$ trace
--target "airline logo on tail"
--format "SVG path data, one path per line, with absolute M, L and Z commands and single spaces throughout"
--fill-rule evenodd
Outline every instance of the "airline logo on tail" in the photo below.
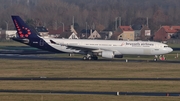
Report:
M 28 38 L 31 33 L 30 29 L 29 29 L 25 27 L 19 26 L 19 25 L 15 19 L 14 21 L 15 25 L 17 29 L 17 33 L 19 34 L 20 38 Z

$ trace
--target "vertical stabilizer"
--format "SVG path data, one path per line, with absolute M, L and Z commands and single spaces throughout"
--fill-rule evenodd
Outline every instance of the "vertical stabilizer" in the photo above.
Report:
M 31 38 L 35 38 L 38 37 L 37 32 L 33 29 L 28 26 L 19 16 L 12 16 L 12 19 L 16 28 L 17 32 L 17 33 L 19 36 L 19 38 L 29 38 L 27 39 Z

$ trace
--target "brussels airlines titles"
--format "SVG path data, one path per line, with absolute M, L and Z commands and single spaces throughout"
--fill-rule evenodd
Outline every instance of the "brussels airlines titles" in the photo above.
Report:
M 126 42 L 125 46 L 126 44 L 126 46 L 139 47 L 150 47 L 155 45 L 152 43 L 148 43 L 144 42 L 146 43 L 142 42 L 144 43 L 136 42 L 137 43 Z M 123 46 L 123 45 L 122 44 L 122 46 Z

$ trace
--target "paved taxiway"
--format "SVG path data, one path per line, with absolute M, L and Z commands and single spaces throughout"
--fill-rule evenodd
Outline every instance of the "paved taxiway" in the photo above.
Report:
M 50 60 L 67 61 L 82 61 L 82 58 L 72 57 L 55 57 L 39 55 L 40 54 L 54 54 L 51 52 L 45 51 L 34 48 L 27 46 L 3 46 L 5 47 L 0 47 L 0 58 L 3 59 L 17 59 L 22 60 L 20 59 L 25 60 Z M 94 60 L 97 61 L 103 61 L 120 62 L 127 62 L 126 59 L 100 59 L 98 60 Z M 127 61 L 130 62 L 154 62 L 156 61 L 150 60 L 135 60 L 131 59 Z M 173 61 L 167 60 L 165 61 L 158 61 L 156 62 L 169 63 L 180 63 L 180 61 Z M 172 50 L 179 51 L 180 51 L 180 48 L 175 48 Z
M 83 58 L 71 57 L 58 57 L 46 56 L 35 54 L 37 55 L 29 55 L 13 54 L 0 54 L 0 59 L 12 59 L 27 60 L 51 60 L 66 61 L 85 61 L 83 60 L 81 59 Z M 145 60 L 137 60 L 129 59 L 128 62 L 152 62 L 167 63 L 180 63 L 180 61 L 173 61 L 169 60 L 161 61 Z M 98 60 L 91 60 L 94 61 L 99 61 L 99 62 L 103 61 L 118 62 L 127 62 L 126 59 L 100 59 Z
M 105 92 L 89 91 L 90 92 L 86 91 L 61 91 L 45 90 L 0 90 L 1 93 L 21 93 L 25 94 L 23 93 L 32 94 L 57 94 L 55 95 L 60 94 L 73 94 L 88 95 L 86 94 L 91 95 L 124 95 L 129 96 L 127 95 L 132 96 L 180 96 L 180 92 L 118 92 L 120 91 L 114 92 Z

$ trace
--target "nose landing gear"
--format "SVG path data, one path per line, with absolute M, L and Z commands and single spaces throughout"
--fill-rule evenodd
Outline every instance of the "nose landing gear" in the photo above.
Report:
M 164 55 L 159 55 L 159 60 L 163 61 L 167 59 L 166 58 Z M 156 55 L 155 54 L 154 61 L 158 61 L 158 55 Z

